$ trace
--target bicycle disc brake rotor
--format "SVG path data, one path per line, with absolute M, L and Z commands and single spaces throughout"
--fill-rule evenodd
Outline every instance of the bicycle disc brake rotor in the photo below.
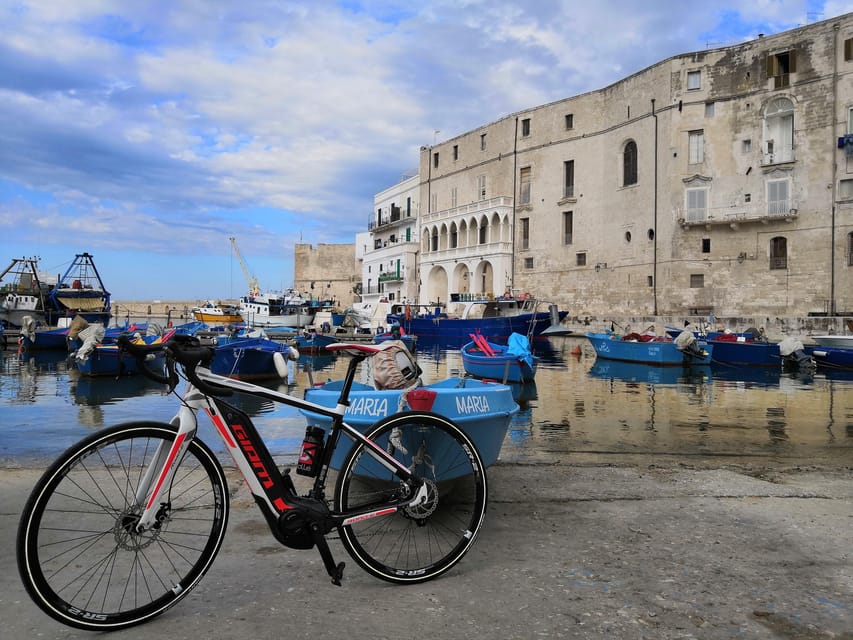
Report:
M 417 520 L 424 520 L 434 513 L 438 505 L 438 490 L 437 485 L 433 480 L 425 479 L 423 481 L 427 489 L 427 499 L 419 504 L 409 505 L 403 508 L 403 513 L 408 517 Z
M 137 526 L 141 513 L 139 507 L 129 508 L 118 515 L 113 530 L 114 537 L 118 546 L 124 550 L 135 551 L 149 546 L 159 538 L 161 527 L 152 528 L 142 532 L 137 532 Z

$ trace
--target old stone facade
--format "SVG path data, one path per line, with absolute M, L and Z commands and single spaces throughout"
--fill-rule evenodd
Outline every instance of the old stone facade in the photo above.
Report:
M 321 244 L 315 247 L 310 244 L 296 244 L 294 248 L 294 288 L 305 297 L 323 301 L 332 299 L 337 307 L 344 308 L 359 300 L 354 291 L 360 280 L 359 268 L 356 262 L 355 244 Z
M 853 313 L 853 135 L 853 84 L 853 13 L 734 46 L 675 56 L 602 89 L 520 112 L 420 151 L 419 302 L 446 300 L 455 292 L 498 293 L 511 286 L 572 310 L 574 315 L 673 316 L 715 314 L 719 316 L 816 316 Z

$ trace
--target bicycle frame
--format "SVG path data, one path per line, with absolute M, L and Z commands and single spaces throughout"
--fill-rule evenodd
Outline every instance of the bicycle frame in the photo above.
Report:
M 277 539 L 282 542 L 277 525 L 282 515 L 301 506 L 288 473 L 280 473 L 266 445 L 248 415 L 219 398 L 207 395 L 188 381 L 180 409 L 170 423 L 179 429 L 167 451 L 164 443 L 156 453 L 137 492 L 137 504 L 145 504 L 137 525 L 138 532 L 158 526 L 169 503 L 168 492 L 175 473 L 198 428 L 197 414 L 202 409 L 209 416 Z M 405 507 L 417 505 L 427 500 L 426 486 L 401 462 L 343 420 L 348 404 L 348 396 L 360 357 L 353 357 L 349 365 L 345 382 L 336 406 L 331 408 L 246 382 L 217 375 L 200 366 L 195 369 L 196 376 L 203 382 L 314 412 L 332 418 L 332 427 L 326 438 L 323 457 L 310 497 L 320 500 L 324 499 L 325 484 L 333 451 L 338 445 L 342 434 L 365 444 L 368 453 L 402 481 L 409 483 L 414 491 L 401 500 L 342 513 L 328 513 L 329 526 L 336 527 L 371 518 L 393 514 Z

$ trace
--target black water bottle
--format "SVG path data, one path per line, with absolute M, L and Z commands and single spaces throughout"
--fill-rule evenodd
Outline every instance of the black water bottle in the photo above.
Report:
M 308 426 L 306 431 L 296 469 L 298 474 L 314 477 L 318 473 L 323 453 L 323 448 L 325 436 L 325 432 L 322 428 L 314 426 Z

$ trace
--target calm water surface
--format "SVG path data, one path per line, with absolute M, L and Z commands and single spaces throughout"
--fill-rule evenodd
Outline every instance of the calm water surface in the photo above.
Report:
M 586 454 L 625 456 L 636 454 L 689 459 L 698 456 L 755 456 L 844 464 L 853 459 L 853 372 L 801 375 L 758 369 L 703 367 L 685 370 L 597 361 L 585 338 L 570 336 L 536 342 L 535 350 L 542 359 L 535 383 L 516 388 L 521 407 L 508 432 L 501 455 L 503 460 L 541 462 L 580 459 Z M 129 420 L 168 421 L 176 411 L 176 398 L 162 394 L 162 387 L 141 377 L 96 379 L 82 377 L 62 353 L 4 351 L 0 376 L 0 466 L 13 467 L 48 461 L 78 439 L 102 427 Z M 286 460 L 296 455 L 306 426 L 303 417 L 292 408 L 243 396 L 234 400 L 254 421 L 277 457 Z M 459 351 L 421 348 L 416 352 L 427 383 L 460 373 L 462 369 Z M 346 357 L 304 357 L 297 375 L 296 394 L 313 381 L 342 378 L 346 365 Z M 221 451 L 211 426 L 202 418 L 201 438 Z

